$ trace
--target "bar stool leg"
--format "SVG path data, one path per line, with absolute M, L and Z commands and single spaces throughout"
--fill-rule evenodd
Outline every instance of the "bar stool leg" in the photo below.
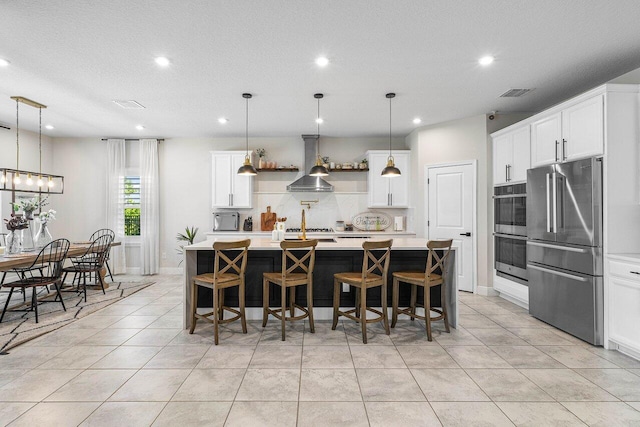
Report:
M 390 335 L 389 323 L 388 318 L 388 301 L 387 303 L 388 297 L 388 292 L 387 285 L 386 283 L 382 285 L 382 306 L 383 320 L 383 324 L 385 329 L 386 335 Z
M 412 315 L 410 316 L 410 320 L 413 321 L 415 320 L 416 309 L 417 295 L 417 287 L 415 284 L 411 284 L 411 288 L 410 307 L 410 311 Z
M 395 277 L 393 278 L 392 301 L 392 321 L 391 325 L 392 329 L 396 325 L 398 316 L 399 292 L 399 280 Z
M 281 285 L 281 323 L 282 341 L 285 341 L 286 317 L 287 299 L 287 297 L 286 293 L 287 289 L 283 282 Z
M 219 318 L 220 320 L 224 320 L 224 294 L 225 294 L 224 289 L 220 289 L 219 292 L 219 296 L 218 300 L 219 304 Z
M 191 286 L 191 324 L 189 334 L 193 334 L 196 325 L 197 319 L 195 315 L 196 314 L 197 306 L 197 286 L 195 282 L 196 281 L 192 281 Z
M 310 278 L 307 285 L 307 308 L 309 313 L 309 317 L 310 329 L 311 333 L 315 333 L 314 323 L 313 310 L 313 283 L 312 278 Z
M 430 287 L 425 285 L 424 290 L 424 300 L 425 314 L 425 318 L 427 333 L 428 341 L 432 341 L 431 319 L 430 310 L 431 305 L 430 302 Z
M 289 288 L 289 304 L 290 316 L 293 317 L 295 316 L 295 296 L 296 286 Z
M 334 282 L 333 303 L 333 319 L 332 330 L 336 329 L 338 321 L 338 314 L 341 296 L 341 289 L 340 284 L 337 279 L 334 278 Z
M 263 279 L 263 320 L 262 325 L 263 329 L 266 326 L 268 317 L 269 297 L 269 283 L 267 279 Z
M 240 284 L 239 289 L 239 307 L 241 314 L 241 320 L 243 333 L 246 334 L 247 332 L 246 320 L 245 307 L 245 284 L 244 277 L 243 277 Z
M 214 344 L 218 346 L 219 336 L 219 330 L 218 332 L 219 320 L 218 311 L 220 303 L 219 298 L 219 290 L 215 288 L 214 284 L 213 299 L 213 309 L 214 337 Z
M 441 285 L 441 306 L 443 315 L 443 319 L 445 324 L 445 328 L 447 333 L 450 333 L 450 329 L 449 325 L 447 312 L 446 305 L 446 291 L 445 284 L 444 281 Z
M 360 308 L 361 314 L 360 319 L 361 327 L 363 338 L 363 343 L 367 345 L 367 340 L 366 321 L 367 317 L 366 302 L 367 302 L 366 295 L 367 288 L 363 285 L 361 289 L 360 302 Z

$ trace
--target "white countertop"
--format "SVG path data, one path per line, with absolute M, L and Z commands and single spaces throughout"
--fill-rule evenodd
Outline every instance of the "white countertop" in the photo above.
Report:
M 318 250 L 361 250 L 363 242 L 368 242 L 386 240 L 385 238 L 353 238 L 341 239 L 339 237 L 335 243 L 327 242 L 319 242 L 316 248 Z M 412 238 L 400 237 L 398 238 L 393 238 L 393 242 L 392 249 L 399 250 L 426 250 L 427 238 Z M 265 238 L 252 238 L 249 250 L 280 250 L 280 242 Z M 185 246 L 185 250 L 189 251 L 206 250 L 212 250 L 212 246 L 215 241 L 229 241 L 238 240 L 227 238 L 209 239 L 189 246 Z M 325 233 L 324 237 L 327 237 Z
M 416 232 L 406 231 L 361 231 L 348 231 L 316 232 L 307 232 L 307 236 L 318 237 L 318 238 L 335 236 L 338 237 L 349 237 L 370 236 L 374 237 L 379 236 L 415 236 Z M 218 231 L 216 232 L 206 232 L 205 234 L 207 238 L 214 237 L 218 235 L 232 235 L 237 234 L 240 236 L 254 236 L 258 237 L 265 236 L 270 239 L 271 231 Z M 296 237 L 300 232 L 287 232 L 285 237 Z
M 640 263 L 640 253 L 627 253 L 611 254 L 611 253 L 607 255 L 607 259 L 617 260 L 635 263 Z

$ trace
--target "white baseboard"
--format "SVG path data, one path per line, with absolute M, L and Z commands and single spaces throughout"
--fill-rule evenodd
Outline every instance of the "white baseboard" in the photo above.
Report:
M 477 286 L 476 291 L 477 294 L 484 296 L 498 296 L 499 294 L 493 287 L 487 286 Z

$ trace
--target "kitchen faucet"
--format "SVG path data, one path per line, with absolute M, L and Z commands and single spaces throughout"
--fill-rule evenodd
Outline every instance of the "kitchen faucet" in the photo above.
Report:
M 299 238 L 303 239 L 301 240 L 306 240 L 306 222 L 305 211 L 306 210 L 302 209 L 301 229 L 301 235 L 299 235 Z

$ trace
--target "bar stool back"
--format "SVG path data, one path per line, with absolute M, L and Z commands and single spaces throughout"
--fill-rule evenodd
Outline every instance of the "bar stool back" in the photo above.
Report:
M 269 272 L 263 273 L 263 320 L 262 327 L 266 326 L 269 313 L 281 321 L 282 341 L 285 341 L 285 335 L 286 321 L 296 321 L 309 317 L 310 331 L 315 333 L 313 313 L 313 272 L 315 264 L 315 249 L 319 240 L 314 239 L 299 241 L 282 241 L 280 245 L 282 249 L 282 266 L 280 272 Z M 269 283 L 280 286 L 281 292 L 281 308 L 269 309 Z M 301 285 L 307 285 L 307 309 L 295 303 L 295 288 Z M 297 256 L 292 250 L 301 251 L 307 249 L 301 256 Z M 300 316 L 295 315 L 296 308 L 303 312 Z M 287 289 L 289 289 L 289 301 L 287 304 Z M 289 309 L 289 316 L 285 315 Z
M 393 287 L 392 304 L 393 308 L 392 317 L 392 328 L 396 325 L 398 314 L 405 314 L 411 317 L 411 321 L 416 318 L 425 320 L 427 333 L 428 341 L 432 341 L 431 321 L 444 320 L 445 330 L 450 333 L 446 307 L 445 284 L 446 262 L 451 250 L 452 240 L 444 240 L 440 241 L 427 241 L 428 254 L 425 271 L 402 271 L 393 273 Z M 399 300 L 399 282 L 403 282 L 411 284 L 411 292 L 410 307 L 403 309 L 398 308 Z M 430 289 L 436 286 L 441 286 L 441 308 L 435 308 L 431 306 Z M 424 301 L 422 305 L 417 304 L 417 286 L 424 287 Z M 416 315 L 416 307 L 424 306 L 425 312 L 425 316 Z M 439 316 L 431 317 L 430 310 L 440 314 Z M 440 256 L 436 250 L 445 250 L 444 255 Z M 440 269 L 441 275 L 435 272 Z
M 214 242 L 213 247 L 215 252 L 214 259 L 214 272 L 201 274 L 194 277 L 191 287 L 191 325 L 189 333 L 193 334 L 198 318 L 214 324 L 214 343 L 218 346 L 219 336 L 219 324 L 225 324 L 240 319 L 242 326 L 243 333 L 247 333 L 245 309 L 245 273 L 247 261 L 247 253 L 251 240 L 247 239 L 241 241 L 225 242 Z M 213 312 L 202 314 L 197 314 L 198 292 L 198 286 L 213 289 Z M 224 289 L 239 286 L 239 310 L 224 305 Z M 236 315 L 229 319 L 224 319 L 224 310 Z
M 363 242 L 363 248 L 364 252 L 362 270 L 357 272 L 334 273 L 333 330 L 337 328 L 338 316 L 345 316 L 361 324 L 363 343 L 367 344 L 366 324 L 382 321 L 387 335 L 390 335 L 387 313 L 387 278 L 390 256 L 390 251 L 393 240 L 370 242 Z M 339 311 L 341 292 L 340 283 L 345 283 L 356 288 L 356 308 L 345 311 Z M 382 311 L 367 306 L 367 289 L 381 286 L 381 303 Z M 375 313 L 378 317 L 367 319 L 367 311 Z

